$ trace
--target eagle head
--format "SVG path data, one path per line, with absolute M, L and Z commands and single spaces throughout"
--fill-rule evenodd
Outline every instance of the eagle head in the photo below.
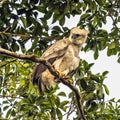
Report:
M 80 46 L 86 41 L 89 31 L 88 31 L 84 29 L 80 29 L 76 27 L 75 27 L 71 29 L 69 39 L 71 42 L 72 43 L 76 45 Z

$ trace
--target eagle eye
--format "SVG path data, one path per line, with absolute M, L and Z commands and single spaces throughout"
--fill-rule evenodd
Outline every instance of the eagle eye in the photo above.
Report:
M 79 35 L 81 34 L 76 34 L 77 37 L 81 36 Z
M 79 34 L 73 34 L 72 37 L 72 39 L 75 39 L 79 37 L 81 35 Z

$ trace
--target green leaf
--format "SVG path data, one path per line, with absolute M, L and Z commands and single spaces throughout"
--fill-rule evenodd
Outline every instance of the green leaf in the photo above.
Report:
M 56 110 L 57 114 L 59 120 L 62 120 L 63 117 L 61 116 L 63 116 L 60 110 L 58 109 Z
M 98 92 L 97 90 L 98 94 L 99 99 L 103 99 L 104 98 L 104 94 L 102 86 L 101 88 L 99 88 Z
M 103 102 L 99 105 L 101 106 L 101 110 L 99 111 L 103 112 L 105 109 L 105 103 Z
M 91 102 L 91 106 L 89 110 L 89 111 L 93 111 L 92 112 L 96 110 L 97 110 L 98 106 L 96 102 L 94 101 Z
M 15 42 L 13 42 L 11 46 L 14 51 L 18 51 L 19 49 L 19 45 Z
M 72 98 L 74 95 L 74 93 L 72 92 L 70 93 L 69 94 L 69 98 Z
M 99 55 L 97 46 L 94 53 L 94 59 L 96 60 L 97 59 Z
M 105 0 L 97 0 L 95 1 L 99 4 L 98 5 L 102 6 L 104 3 L 103 1 Z
M 85 80 L 83 79 L 80 80 L 81 87 L 85 90 L 87 89 L 87 84 Z
M 20 80 L 20 86 L 24 86 L 26 84 L 25 81 L 26 80 Z
M 101 74 L 104 76 L 105 76 L 110 72 L 106 71 L 105 71 Z
M 24 65 L 23 63 L 23 67 L 29 68 L 28 67 L 30 66 L 29 63 L 25 63 Z
M 2 104 L 6 104 L 10 103 L 6 100 L 2 102 L 4 103 Z
M 89 65 L 90 69 L 94 64 L 95 63 L 90 63 Z
M 109 91 L 108 87 L 104 84 L 103 84 L 106 94 L 109 95 Z
M 70 102 L 66 100 L 62 101 L 64 102 L 61 102 L 60 106 L 64 106 Z
M 11 30 L 12 31 L 16 29 L 18 22 L 17 20 L 14 20 Z
M 114 49 L 116 46 L 115 42 L 112 42 L 112 43 L 108 45 L 109 50 L 110 49 Z
M 107 50 L 107 54 L 108 56 L 112 55 L 112 50 L 108 48 Z
M 65 23 L 65 17 L 63 15 L 59 22 L 62 27 Z
M 10 106 L 4 106 L 3 109 L 4 111 L 8 109 Z
M 66 97 L 66 93 L 65 92 L 61 92 L 57 94 L 60 96 Z
M 113 98 L 108 101 L 112 102 L 115 102 L 115 98 Z
M 109 36 L 115 36 L 116 35 L 117 36 L 118 35 L 118 31 L 119 31 L 117 27 L 115 27 L 114 29 L 113 27 L 111 34 L 110 32 Z
M 66 105 L 70 102 L 66 100 L 64 102 L 63 100 L 59 106 L 63 111 L 66 111 Z
M 83 14 L 80 18 L 81 21 L 84 20 L 90 16 L 90 15 L 86 13 L 87 14 Z
M 95 94 L 94 93 L 90 93 L 86 95 L 85 98 L 86 99 L 88 100 L 95 99 Z
M 119 99 L 116 101 L 120 103 L 120 99 Z
M 119 64 L 120 62 L 120 56 L 117 61 Z
M 59 15 L 59 14 L 54 13 L 53 16 L 52 24 L 56 22 L 60 16 Z
M 6 118 L 10 118 L 9 117 L 11 113 L 11 110 L 13 109 L 9 109 L 6 114 Z
M 42 105 L 47 106 L 51 103 L 47 102 L 42 102 L 41 106 Z
M 25 18 L 23 17 L 21 17 L 21 20 L 25 28 L 27 27 L 27 22 Z
M 60 33 L 62 32 L 61 28 L 58 26 L 54 26 L 53 29 L 54 30 Z
M 17 115 L 16 114 L 15 110 L 13 109 L 12 108 L 11 115 L 13 116 Z
M 118 22 L 120 22 L 120 15 L 118 18 Z
M 53 12 L 50 11 L 48 12 L 44 15 L 44 17 L 46 20 L 50 19 L 53 13 Z

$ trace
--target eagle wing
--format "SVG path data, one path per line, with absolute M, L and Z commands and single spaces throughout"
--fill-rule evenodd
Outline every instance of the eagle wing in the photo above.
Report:
M 41 57 L 41 59 L 47 60 L 50 64 L 53 64 L 55 60 L 56 60 L 64 55 L 66 50 L 70 43 L 71 42 L 67 39 L 69 38 L 65 39 L 63 39 L 56 42 L 52 45 L 45 51 Z M 40 75 L 48 68 L 46 66 L 40 63 L 37 63 L 35 67 L 34 71 L 32 75 L 31 80 L 33 84 L 37 84 L 38 86 L 38 81 L 40 77 Z
M 70 43 L 71 42 L 67 39 L 63 39 L 61 40 L 60 40 L 56 42 L 52 45 L 45 51 L 41 57 L 43 59 L 48 60 L 52 58 L 58 57 L 64 54 L 65 51 L 64 51 L 68 46 Z

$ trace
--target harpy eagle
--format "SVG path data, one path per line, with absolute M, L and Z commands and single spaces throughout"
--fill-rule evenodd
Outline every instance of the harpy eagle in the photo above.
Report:
M 41 59 L 47 60 L 56 70 L 62 73 L 66 76 L 71 75 L 69 74 L 76 70 L 79 65 L 80 58 L 79 57 L 79 52 L 82 45 L 86 40 L 88 35 L 88 31 L 84 29 L 80 29 L 76 27 L 75 27 L 71 29 L 69 37 L 58 41 L 56 42 L 52 45 L 42 54 Z M 39 89 L 40 93 L 46 90 L 46 86 L 51 86 L 57 83 L 58 80 L 59 82 L 58 78 L 57 78 L 48 70 L 46 66 L 40 63 L 36 63 L 33 73 L 31 77 L 31 79 L 32 83 L 37 85 Z

